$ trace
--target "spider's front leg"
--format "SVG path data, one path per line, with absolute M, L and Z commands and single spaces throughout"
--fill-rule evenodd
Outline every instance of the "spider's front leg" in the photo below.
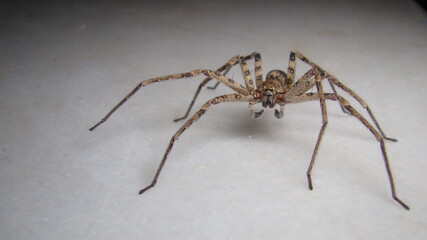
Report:
M 374 136 L 380 145 L 391 189 L 392 194 L 392 198 L 408 211 L 410 207 L 407 205 L 397 197 L 392 173 L 386 150 L 384 141 L 386 138 L 378 131 L 340 95 L 333 93 L 323 93 L 322 80 L 329 75 L 318 68 L 313 69 L 314 79 L 318 94 L 308 93 L 304 93 L 296 94 L 292 96 L 288 96 L 287 101 L 290 103 L 296 103 L 308 101 L 319 100 L 322 113 L 322 126 L 314 149 L 309 167 L 307 171 L 307 177 L 310 191 L 313 187 L 311 177 L 311 173 L 315 162 L 319 147 L 327 125 L 328 121 L 326 107 L 326 100 L 331 100 L 338 101 L 345 109 L 349 114 L 357 118 Z M 308 88 L 312 83 L 313 79 L 302 77 L 294 86 L 295 89 L 304 89 L 302 86 L 308 85 Z
M 397 197 L 397 192 L 396 194 L 395 186 L 391 169 L 390 164 L 389 162 L 384 140 L 385 140 L 384 136 L 375 129 L 366 119 L 349 104 L 347 100 L 346 100 L 341 96 L 338 95 L 338 100 L 342 103 L 344 107 L 349 113 L 355 117 L 374 135 L 376 139 L 380 144 L 381 150 L 383 157 L 387 174 L 388 176 L 389 182 L 391 189 L 392 194 L 392 198 L 396 201 L 403 207 L 407 210 L 410 210 L 409 206 L 407 205 Z
M 323 87 L 321 82 L 322 78 L 319 73 L 316 73 L 315 77 L 315 81 L 318 94 L 320 102 L 322 117 L 322 126 L 319 133 L 318 137 L 312 156 L 309 167 L 307 171 L 307 177 L 309 185 L 309 189 L 311 190 L 313 189 L 311 177 L 311 173 L 318 151 L 320 144 L 328 123 L 327 111 L 326 106 L 325 96 L 323 91 Z
M 88 130 L 92 131 L 100 125 L 106 121 L 107 121 L 110 116 L 119 108 L 130 98 L 142 87 L 155 83 L 174 79 L 187 78 L 197 76 L 202 74 L 210 78 L 214 78 L 223 83 L 238 93 L 244 95 L 248 95 L 249 91 L 240 84 L 235 81 L 213 71 L 208 69 L 199 69 L 188 72 L 175 74 L 150 79 L 143 81 L 140 83 L 124 98 L 100 121 Z
M 156 172 L 155 176 L 150 184 L 138 192 L 142 194 L 149 189 L 155 186 L 161 171 L 162 170 L 167 159 L 168 155 L 172 149 L 175 142 L 180 137 L 183 132 L 187 129 L 196 121 L 208 110 L 211 105 L 215 105 L 219 103 L 226 102 L 249 102 L 254 100 L 252 96 L 247 96 L 239 94 L 232 94 L 226 95 L 216 97 L 212 99 L 203 105 L 201 109 L 196 113 L 176 132 L 171 139 L 158 168 Z

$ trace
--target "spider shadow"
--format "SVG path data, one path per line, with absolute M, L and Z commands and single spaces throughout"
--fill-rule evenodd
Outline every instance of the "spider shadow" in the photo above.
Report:
M 252 118 L 247 110 L 236 111 L 231 109 L 224 109 L 224 115 L 228 116 L 225 122 L 223 118 L 219 119 L 214 119 L 215 122 L 221 122 L 221 124 L 215 124 L 222 127 L 218 130 L 221 132 L 221 136 L 226 140 L 227 139 L 240 138 L 245 139 L 249 138 L 258 140 L 264 144 L 267 142 L 273 146 L 277 143 L 277 147 L 283 147 L 284 141 L 288 147 L 300 147 L 309 144 L 314 145 L 315 138 L 306 138 L 304 133 L 312 130 L 308 129 L 298 130 L 299 127 L 295 127 L 295 125 L 300 126 L 293 118 L 289 118 L 285 116 L 281 119 L 277 119 L 274 115 L 274 109 L 265 109 L 263 116 L 257 119 Z M 317 135 L 318 131 L 321 126 L 320 122 L 317 129 L 317 125 L 313 124 L 313 136 Z M 289 139 L 293 139 L 290 142 Z

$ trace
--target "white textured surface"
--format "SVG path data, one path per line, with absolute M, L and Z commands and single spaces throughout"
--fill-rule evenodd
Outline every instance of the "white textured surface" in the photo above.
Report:
M 268 1 L 264 4 L 248 1 L 238 3 L 198 1 L 177 4 L 164 2 L 155 4 L 110 3 L 63 3 L 2 5 L 0 12 L 0 233 L 1 239 L 389 239 L 427 239 L 426 108 L 427 18 L 411 1 L 359 1 L 353 3 L 329 1 Z M 328 103 L 330 122 L 313 172 L 314 191 L 308 190 L 305 174 L 321 123 L 319 103 L 311 103 L 288 106 L 283 120 L 276 120 L 271 110 L 259 121 L 250 118 L 245 104 L 233 103 L 213 107 L 177 141 L 156 187 L 141 196 L 137 195 L 139 189 L 150 182 L 170 138 L 180 125 L 171 121 L 184 113 L 200 79 L 172 81 L 144 88 L 107 122 L 94 132 L 87 130 L 140 81 L 148 78 L 205 67 L 216 68 L 234 55 L 259 51 L 263 54 L 264 70 L 286 67 L 290 49 L 299 50 L 339 78 L 369 103 L 386 132 L 400 141 L 387 146 L 399 196 L 413 208 L 408 212 L 392 200 L 378 143 L 358 121 L 341 113 L 336 103 Z M 216 91 L 203 90 L 196 108 L 209 98 L 230 91 L 221 85 Z M 229 75 L 240 80 L 240 72 Z

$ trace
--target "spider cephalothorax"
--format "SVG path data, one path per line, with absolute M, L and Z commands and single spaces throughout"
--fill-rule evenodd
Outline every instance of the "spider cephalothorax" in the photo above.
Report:
M 90 129 L 91 131 L 104 122 L 125 102 L 142 87 L 154 83 L 173 79 L 188 78 L 204 74 L 207 78 L 201 82 L 184 116 L 174 120 L 178 121 L 187 118 L 190 111 L 202 87 L 213 79 L 224 84 L 237 93 L 218 96 L 205 103 L 200 110 L 193 115 L 172 137 L 151 183 L 139 192 L 141 194 L 155 186 L 161 171 L 174 144 L 181 134 L 186 130 L 196 121 L 213 105 L 225 102 L 249 102 L 249 109 L 253 117 L 258 118 L 264 111 L 254 112 L 253 105 L 261 103 L 264 108 L 273 108 L 277 103 L 281 110 L 275 110 L 276 118 L 282 118 L 285 104 L 313 101 L 319 101 L 322 114 L 322 124 L 307 173 L 309 189 L 313 189 L 311 177 L 311 173 L 317 154 L 320 143 L 328 122 L 326 107 L 326 100 L 338 101 L 343 111 L 357 118 L 374 136 L 380 145 L 386 168 L 393 198 L 403 207 L 409 211 L 408 206 L 397 197 L 392 174 L 385 147 L 384 140 L 397 141 L 386 136 L 380 127 L 372 112 L 365 101 L 331 74 L 326 72 L 316 64 L 297 51 L 291 51 L 289 59 L 287 73 L 280 70 L 271 70 L 263 80 L 261 54 L 255 52 L 247 56 L 237 55 L 215 71 L 207 69 L 199 69 L 184 73 L 174 74 L 142 81 L 124 98 L 99 122 Z M 351 96 L 363 106 L 367 111 L 373 124 L 354 109 L 336 90 L 336 86 Z M 231 68 L 240 63 L 246 87 L 225 76 Z M 309 65 L 312 68 L 297 80 L 295 76 L 296 62 L 297 58 Z M 252 80 L 252 75 L 245 60 L 255 59 L 255 82 Z M 331 87 L 332 93 L 324 93 L 322 83 L 326 79 Z M 308 92 L 316 86 L 317 92 Z
M 276 102 L 276 98 L 279 94 L 283 94 L 287 92 L 285 91 L 289 89 L 284 88 L 287 77 L 287 74 L 282 71 L 278 70 L 274 70 L 272 71 L 271 71 L 267 74 L 266 79 L 260 86 L 258 86 L 256 91 L 258 95 L 257 96 L 261 99 L 262 105 L 265 108 L 269 107 L 272 108 L 275 106 Z
M 292 79 L 288 78 L 286 73 L 280 70 L 273 70 L 268 72 L 266 76 L 265 81 L 260 84 L 255 91 L 254 98 L 261 102 L 262 106 L 265 108 L 274 108 L 276 104 L 280 105 L 280 111 L 276 109 L 275 112 L 275 116 L 280 120 L 283 116 L 285 102 L 284 99 L 285 94 L 289 91 L 292 85 L 293 81 Z M 264 111 L 253 112 L 251 108 L 252 115 L 255 119 L 261 117 Z

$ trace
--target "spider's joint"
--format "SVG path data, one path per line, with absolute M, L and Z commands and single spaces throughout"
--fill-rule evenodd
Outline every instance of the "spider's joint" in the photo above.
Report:
M 316 68 L 312 68 L 312 73 L 314 76 L 317 72 L 317 69 Z
M 324 71 L 320 71 L 320 77 L 323 78 L 327 75 L 326 74 Z
M 291 52 L 289 59 L 293 61 L 294 59 L 295 61 L 295 52 Z

